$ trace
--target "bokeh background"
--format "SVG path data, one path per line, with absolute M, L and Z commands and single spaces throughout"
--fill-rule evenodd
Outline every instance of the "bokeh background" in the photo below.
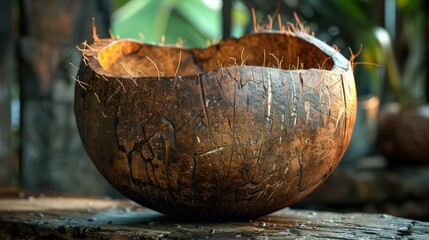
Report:
M 84 41 L 92 42 L 92 20 L 94 16 L 99 37 L 131 38 L 146 42 L 180 45 L 187 47 L 205 47 L 229 37 L 239 37 L 253 30 L 251 8 L 255 10 L 258 23 L 268 23 L 268 17 L 280 14 L 283 21 L 295 22 L 294 13 L 323 41 L 335 46 L 348 58 L 357 53 L 355 75 L 359 99 L 359 106 L 354 134 L 349 148 L 340 165 L 326 183 L 310 196 L 293 207 L 319 210 L 377 212 L 429 221 L 429 145 L 426 140 L 429 135 L 429 115 L 427 103 L 429 91 L 428 64 L 429 1 L 413 0 L 198 0 L 2 0 L 0 4 L 0 167 L 0 188 L 15 187 L 37 192 L 50 191 L 102 196 L 121 197 L 96 170 L 84 151 L 76 126 L 73 108 L 75 78 L 81 57 L 79 49 Z

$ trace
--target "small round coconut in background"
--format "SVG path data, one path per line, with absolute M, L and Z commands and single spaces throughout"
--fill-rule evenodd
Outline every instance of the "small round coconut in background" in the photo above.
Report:
M 386 106 L 380 114 L 378 125 L 378 133 L 377 146 L 381 153 L 387 158 L 390 165 L 395 165 L 402 166 L 406 165 L 425 164 L 429 163 L 429 142 L 428 138 L 429 134 L 429 105 L 401 105 L 397 103 L 393 103 Z

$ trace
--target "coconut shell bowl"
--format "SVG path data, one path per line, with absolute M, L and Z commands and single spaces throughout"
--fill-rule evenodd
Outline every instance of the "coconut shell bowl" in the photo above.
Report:
M 246 35 L 238 39 L 229 39 L 203 49 L 142 43 L 124 39 L 97 39 L 83 49 L 83 60 L 76 79 L 75 98 L 75 112 L 79 131 L 86 150 L 96 167 L 113 186 L 130 199 L 144 206 L 170 216 L 193 219 L 212 220 L 239 219 L 261 216 L 289 206 L 303 198 L 324 182 L 340 161 L 350 141 L 356 113 L 356 94 L 352 64 L 336 50 L 307 33 L 300 31 L 262 31 Z

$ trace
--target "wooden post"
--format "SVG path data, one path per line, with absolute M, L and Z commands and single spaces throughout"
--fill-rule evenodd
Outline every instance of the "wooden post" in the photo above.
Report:
M 231 33 L 232 17 L 232 0 L 223 0 L 222 11 L 222 27 L 223 39 L 227 39 L 227 38 L 231 37 Z
M 0 179 L 0 187 L 7 187 L 12 185 L 13 166 L 12 161 L 11 138 L 11 89 L 13 77 L 13 67 L 14 63 L 13 54 L 12 25 L 12 0 L 3 0 L 0 5 L 0 16 L 3 16 L 3 20 L 0 23 L 0 102 Z
M 20 38 L 19 67 L 21 91 L 21 141 L 22 145 L 21 174 L 22 186 L 32 190 L 41 190 L 60 191 L 107 195 L 111 192 L 110 186 L 101 176 L 87 157 L 78 134 L 74 114 L 74 86 L 77 69 L 81 60 L 81 55 L 76 46 L 80 46 L 83 41 L 92 42 L 92 17 L 95 17 L 97 32 L 101 37 L 108 37 L 109 19 L 110 13 L 108 0 L 87 1 L 81 0 L 38 1 L 28 0 L 21 0 L 21 34 Z
M 428 70 L 429 66 L 429 1 L 425 1 L 424 8 L 425 6 L 425 57 L 426 69 L 425 67 L 426 75 L 425 89 L 426 97 L 426 102 L 429 102 L 429 74 Z

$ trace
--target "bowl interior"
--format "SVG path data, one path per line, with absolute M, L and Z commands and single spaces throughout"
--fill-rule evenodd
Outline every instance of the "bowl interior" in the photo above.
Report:
M 304 40 L 288 34 L 258 33 L 245 36 L 239 39 L 229 39 L 221 44 L 211 46 L 205 49 L 193 48 L 193 49 L 174 46 L 166 46 L 151 44 L 143 44 L 139 42 L 131 40 L 118 40 L 113 42 L 99 52 L 98 57 L 99 62 L 103 70 L 113 75 L 141 77 L 155 77 L 174 76 L 193 75 L 211 71 L 218 68 L 236 66 L 258 66 L 269 67 L 287 70 L 301 70 L 313 68 L 331 70 L 334 64 L 333 59 L 314 44 L 310 44 Z

